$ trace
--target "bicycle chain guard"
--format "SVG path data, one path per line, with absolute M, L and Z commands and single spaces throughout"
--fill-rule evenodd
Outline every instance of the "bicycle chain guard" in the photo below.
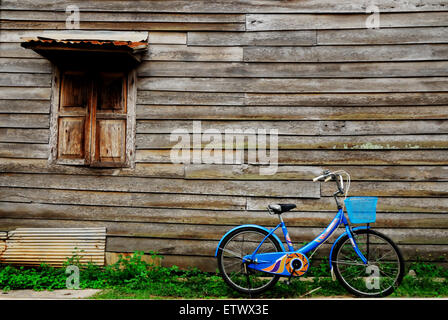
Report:
M 258 270 L 266 272 L 280 275 L 285 276 L 292 276 L 296 277 L 301 276 L 307 272 L 309 265 L 308 258 L 304 255 L 300 253 L 295 252 L 286 254 L 274 261 L 270 265 Z
M 285 264 L 288 271 L 292 276 L 301 276 L 307 272 L 309 265 L 309 264 L 308 260 L 306 256 L 300 253 L 293 253 L 286 256 L 286 260 Z

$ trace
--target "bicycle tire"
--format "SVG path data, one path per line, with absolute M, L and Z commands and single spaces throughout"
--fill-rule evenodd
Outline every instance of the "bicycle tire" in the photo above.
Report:
M 347 235 L 343 236 L 336 244 L 332 254 L 332 266 L 335 276 L 343 287 L 352 294 L 359 297 L 384 297 L 390 295 L 400 284 L 404 275 L 404 259 L 397 245 L 387 236 L 379 232 L 369 229 L 353 230 L 353 235 L 360 251 L 369 260 L 366 266 L 353 249 L 350 239 Z M 353 278 L 349 278 L 350 274 Z
M 241 258 L 253 252 L 259 244 L 268 234 L 265 230 L 254 227 L 243 227 L 228 234 L 222 241 L 217 253 L 217 258 L 218 268 L 224 281 L 233 289 L 241 293 L 253 295 L 257 295 L 270 289 L 276 284 L 280 277 L 276 275 L 257 271 L 249 268 L 245 268 L 243 263 Z M 282 252 L 282 246 L 277 239 L 270 235 L 259 249 L 258 253 L 271 252 Z M 236 260 L 232 265 L 236 267 L 233 270 L 227 261 L 232 259 Z M 240 251 L 236 254 L 236 249 Z M 238 259 L 241 259 L 239 264 Z

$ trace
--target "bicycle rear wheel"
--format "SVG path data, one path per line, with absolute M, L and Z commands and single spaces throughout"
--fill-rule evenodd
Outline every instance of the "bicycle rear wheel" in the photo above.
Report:
M 245 227 L 236 230 L 225 237 L 221 243 L 217 253 L 218 267 L 224 280 L 230 287 L 239 292 L 249 294 L 259 294 L 269 289 L 277 283 L 279 276 L 257 271 L 249 268 L 244 264 L 242 258 L 247 255 L 252 254 L 268 233 L 262 229 L 251 227 Z M 278 252 L 282 251 L 281 244 L 271 234 L 263 243 L 257 253 Z
M 349 292 L 357 296 L 364 297 L 383 297 L 391 294 L 400 284 L 404 275 L 404 261 L 401 252 L 392 240 L 386 236 L 376 231 L 368 229 L 359 230 L 353 231 L 353 235 L 361 253 L 367 258 L 368 263 L 364 264 L 354 250 L 351 243 L 350 239 L 347 234 L 337 243 L 333 251 L 332 258 L 332 267 L 337 279 Z

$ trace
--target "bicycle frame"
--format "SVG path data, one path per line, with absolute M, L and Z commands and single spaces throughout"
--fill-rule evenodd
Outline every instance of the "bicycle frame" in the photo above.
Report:
M 286 276 L 290 276 L 292 272 L 296 275 L 302 275 L 307 271 L 308 265 L 307 253 L 318 248 L 322 244 L 330 237 L 341 224 L 344 224 L 345 230 L 344 234 L 348 235 L 354 250 L 364 263 L 367 264 L 367 260 L 360 251 L 353 236 L 349 223 L 345 216 L 342 208 L 339 208 L 338 212 L 329 224 L 317 237 L 307 244 L 295 251 L 293 245 L 289 236 L 287 228 L 281 216 L 279 215 L 280 222 L 275 228 L 271 229 L 257 247 L 252 254 L 243 257 L 243 263 L 246 263 L 248 268 L 269 273 Z M 274 232 L 281 227 L 288 249 L 289 251 L 265 253 L 257 253 L 260 248 L 267 238 L 272 235 L 275 236 Z M 295 258 L 299 259 L 302 264 L 298 270 L 301 272 L 292 271 L 288 264 Z M 342 237 L 339 238 L 336 242 Z

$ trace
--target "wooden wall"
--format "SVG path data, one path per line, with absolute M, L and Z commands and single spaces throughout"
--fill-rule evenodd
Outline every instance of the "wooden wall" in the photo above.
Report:
M 313 184 L 310 180 L 324 169 L 343 168 L 352 174 L 352 195 L 379 196 L 377 227 L 398 242 L 407 260 L 439 261 L 448 254 L 448 10 L 445 1 L 379 1 L 381 29 L 365 29 L 367 1 L 356 0 L 341 2 L 316 0 L 270 1 L 266 0 L 226 1 L 121 1 L 3 0 L 1 13 L 0 58 L 0 231 L 21 227 L 107 227 L 107 252 L 160 251 L 166 265 L 199 266 L 205 270 L 215 270 L 214 250 L 221 236 L 233 226 L 243 223 L 273 225 L 277 220 L 263 211 L 268 203 L 297 203 L 298 210 L 284 215 L 294 243 L 310 240 L 330 221 L 335 206 L 331 197 L 334 186 Z M 48 165 L 49 116 L 52 65 L 33 51 L 20 48 L 20 37 L 40 34 L 44 31 L 65 29 L 65 7 L 77 3 L 81 11 L 80 27 L 84 30 L 128 30 L 149 31 L 149 50 L 138 70 L 136 156 L 136 169 L 93 169 L 80 167 Z M 202 128 L 275 128 L 279 130 L 279 168 L 274 176 L 260 176 L 255 165 L 171 164 L 169 156 L 171 145 L 169 134 L 175 128 L 192 129 L 192 120 L 202 120 Z

